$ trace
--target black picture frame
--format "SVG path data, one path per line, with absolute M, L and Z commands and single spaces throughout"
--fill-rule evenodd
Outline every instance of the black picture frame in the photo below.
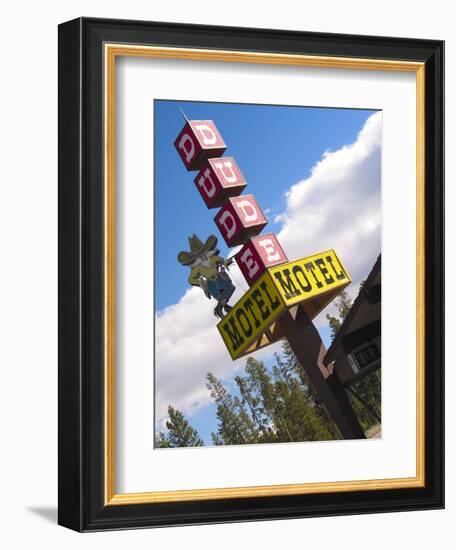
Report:
M 90 531 L 162 526 L 385 512 L 443 508 L 444 502 L 444 42 L 435 40 L 332 34 L 103 19 L 79 18 L 59 26 L 59 387 L 59 421 L 58 524 L 79 531 Z M 103 169 L 103 46 L 106 42 L 228 50 L 373 59 L 405 60 L 425 63 L 425 312 L 425 486 L 421 488 L 383 489 L 328 493 L 106 506 L 104 495 L 104 459 L 103 296 Z

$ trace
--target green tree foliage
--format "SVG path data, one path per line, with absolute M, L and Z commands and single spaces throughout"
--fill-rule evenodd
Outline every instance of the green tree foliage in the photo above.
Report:
M 217 432 L 211 434 L 212 440 L 215 445 L 226 444 L 243 444 L 249 442 L 255 434 L 254 425 L 246 411 L 242 401 L 238 398 L 233 398 L 231 395 L 213 373 L 208 373 L 206 377 L 206 385 L 212 398 L 217 406 L 216 413 L 218 424 Z
M 252 420 L 253 426 L 252 434 L 255 442 L 267 442 L 271 441 L 270 437 L 272 433 L 268 425 L 268 419 L 263 415 L 261 401 L 251 386 L 251 384 L 247 377 L 236 376 L 235 381 L 239 390 L 240 394 L 241 403 L 245 410 L 247 410 Z
M 239 396 L 232 396 L 218 379 L 210 372 L 207 376 L 207 386 L 217 407 L 218 430 L 212 434 L 212 442 L 217 445 L 226 444 L 289 442 L 333 439 L 337 435 L 328 417 L 316 398 L 313 389 L 298 363 L 288 344 L 283 344 L 283 356 L 276 354 L 275 363 L 269 370 L 262 362 L 250 357 L 247 360 L 244 374 L 236 376 L 235 380 Z
M 323 406 L 316 391 L 313 387 L 305 370 L 299 362 L 296 357 L 287 340 L 282 343 L 282 351 L 283 361 L 286 366 L 287 372 L 292 373 L 294 380 L 297 380 L 299 390 L 304 397 L 308 405 L 308 417 L 309 429 L 313 430 L 315 434 L 312 439 L 316 440 L 339 439 L 340 435 Z
M 286 339 L 279 354 L 275 354 L 275 362 L 270 369 L 262 362 L 252 357 L 247 358 L 244 372 L 234 378 L 236 386 L 231 393 L 213 373 L 209 372 L 206 377 L 206 386 L 216 407 L 217 430 L 211 434 L 212 444 L 217 445 L 309 441 L 340 439 L 340 434 L 328 415 L 302 366 L 298 361 Z M 349 398 L 364 430 L 380 422 L 381 414 L 381 377 L 379 369 L 348 388 Z M 170 405 L 168 410 L 169 420 L 165 423 L 169 433 L 158 432 L 155 441 L 156 447 L 171 447 L 200 446 L 204 444 L 196 430 L 189 425 L 182 413 Z M 348 294 L 343 290 L 335 301 L 337 316 L 327 315 L 333 340 L 353 303 Z
M 377 369 L 360 380 L 350 385 L 347 392 L 353 407 L 364 430 L 366 431 L 373 426 L 381 423 L 381 369 Z
M 349 385 L 347 391 L 350 400 L 354 410 L 362 427 L 366 431 L 375 424 L 381 423 L 381 370 L 379 369 L 356 382 Z M 345 290 L 334 300 L 338 313 L 338 318 L 328 314 L 326 315 L 331 331 L 331 338 L 333 341 L 336 335 L 352 306 L 352 301 Z M 364 279 L 360 284 L 359 291 L 360 293 L 366 281 Z
M 171 447 L 166 435 L 163 431 L 160 431 L 156 434 L 155 439 L 155 448 L 167 448 Z
M 245 369 L 247 376 L 246 380 L 248 384 L 257 397 L 259 404 L 259 411 L 266 425 L 271 427 L 271 437 L 274 433 L 274 439 L 280 441 L 293 441 L 293 439 L 284 416 L 283 404 L 277 397 L 275 390 L 274 383 L 269 373 L 263 363 L 258 361 L 249 356 Z
M 331 330 L 331 338 L 333 341 L 343 321 L 352 307 L 352 301 L 348 294 L 344 289 L 333 302 L 336 307 L 338 312 L 338 317 L 329 314 L 325 314 Z
M 155 446 L 159 448 L 180 447 L 192 447 L 203 446 L 204 444 L 198 433 L 188 422 L 185 418 L 182 412 L 169 405 L 168 410 L 169 419 L 166 422 L 167 434 L 161 431 L 157 435 L 155 439 Z

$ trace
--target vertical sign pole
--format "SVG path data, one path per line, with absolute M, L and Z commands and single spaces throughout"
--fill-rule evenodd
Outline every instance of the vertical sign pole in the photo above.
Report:
M 288 341 L 297 359 L 305 371 L 325 408 L 332 420 L 336 425 L 344 439 L 365 439 L 365 435 L 342 385 L 336 374 L 329 374 L 326 367 L 323 363 L 323 359 L 326 349 L 316 328 L 305 312 L 302 307 L 298 306 L 295 320 L 289 310 L 280 317 L 279 322 Z

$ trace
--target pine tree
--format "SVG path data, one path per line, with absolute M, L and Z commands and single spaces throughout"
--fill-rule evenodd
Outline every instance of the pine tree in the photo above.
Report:
M 296 441 L 306 441 L 318 439 L 318 434 L 315 428 L 313 420 L 314 411 L 303 390 L 298 379 L 292 373 L 289 367 L 278 354 L 275 355 L 276 364 L 273 368 L 274 388 L 277 398 L 283 402 L 283 414 L 292 438 Z
M 155 448 L 169 448 L 170 444 L 164 432 L 163 431 L 159 431 L 156 436 L 155 439 Z
M 347 387 L 347 393 L 351 403 L 360 423 L 365 431 L 374 425 L 381 422 L 381 371 L 379 369 Z M 338 317 L 334 317 L 329 314 L 326 315 L 331 331 L 331 338 L 333 341 L 336 335 L 352 306 L 352 301 L 349 297 L 347 292 L 343 290 L 334 302 L 338 311 Z M 366 281 L 365 279 L 360 283 L 359 291 L 360 293 Z
M 259 409 L 263 417 L 268 419 L 268 420 L 277 441 L 294 441 L 285 417 L 284 404 L 282 400 L 275 390 L 271 377 L 263 363 L 254 359 L 253 357 L 248 357 L 245 370 L 248 375 L 249 385 L 256 394 L 260 404 Z
M 204 444 L 198 433 L 188 422 L 185 418 L 182 412 L 169 405 L 168 410 L 169 419 L 166 422 L 166 426 L 169 431 L 166 437 L 166 442 L 169 444 L 161 446 L 178 447 L 188 447 L 203 446 Z
M 337 309 L 338 313 L 338 317 L 333 316 L 328 313 L 326 315 L 331 331 L 331 340 L 335 340 L 334 339 L 343 321 L 352 307 L 352 301 L 348 294 L 346 290 L 342 290 L 341 292 L 333 302 Z
M 248 412 L 244 401 L 237 396 L 233 397 L 233 403 L 238 415 L 240 421 L 241 429 L 247 442 L 251 443 L 256 441 L 257 437 L 257 431 L 255 427 L 254 423 Z
M 211 434 L 212 440 L 215 445 L 226 444 L 243 444 L 251 441 L 253 425 L 248 415 L 244 409 L 239 399 L 234 399 L 231 395 L 213 373 L 207 373 L 206 378 L 206 386 L 208 389 L 211 397 L 217 405 L 216 414 L 218 422 L 218 428 L 217 433 Z
M 271 432 L 266 425 L 266 421 L 260 409 L 260 401 L 258 397 L 254 395 L 246 377 L 236 376 L 235 381 L 239 390 L 243 406 L 248 410 L 253 423 L 253 437 L 254 441 L 259 443 L 264 442 L 270 442 L 271 436 Z
M 339 439 L 340 437 L 337 430 L 322 404 L 316 391 L 313 387 L 307 374 L 302 366 L 298 361 L 288 342 L 285 340 L 282 345 L 282 355 L 288 372 L 293 373 L 306 403 L 308 404 L 307 413 L 307 420 L 311 430 L 315 431 L 315 440 Z
M 381 368 L 364 377 L 360 380 L 348 386 L 348 396 L 363 428 L 366 431 L 374 425 L 381 423 Z

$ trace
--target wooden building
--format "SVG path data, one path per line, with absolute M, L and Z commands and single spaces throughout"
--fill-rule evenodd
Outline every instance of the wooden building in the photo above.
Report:
M 344 320 L 335 338 L 327 352 L 324 359 L 324 364 L 336 373 L 342 384 L 346 385 L 357 381 L 380 367 L 381 363 L 381 256 L 379 256 L 362 287 L 347 316 Z

